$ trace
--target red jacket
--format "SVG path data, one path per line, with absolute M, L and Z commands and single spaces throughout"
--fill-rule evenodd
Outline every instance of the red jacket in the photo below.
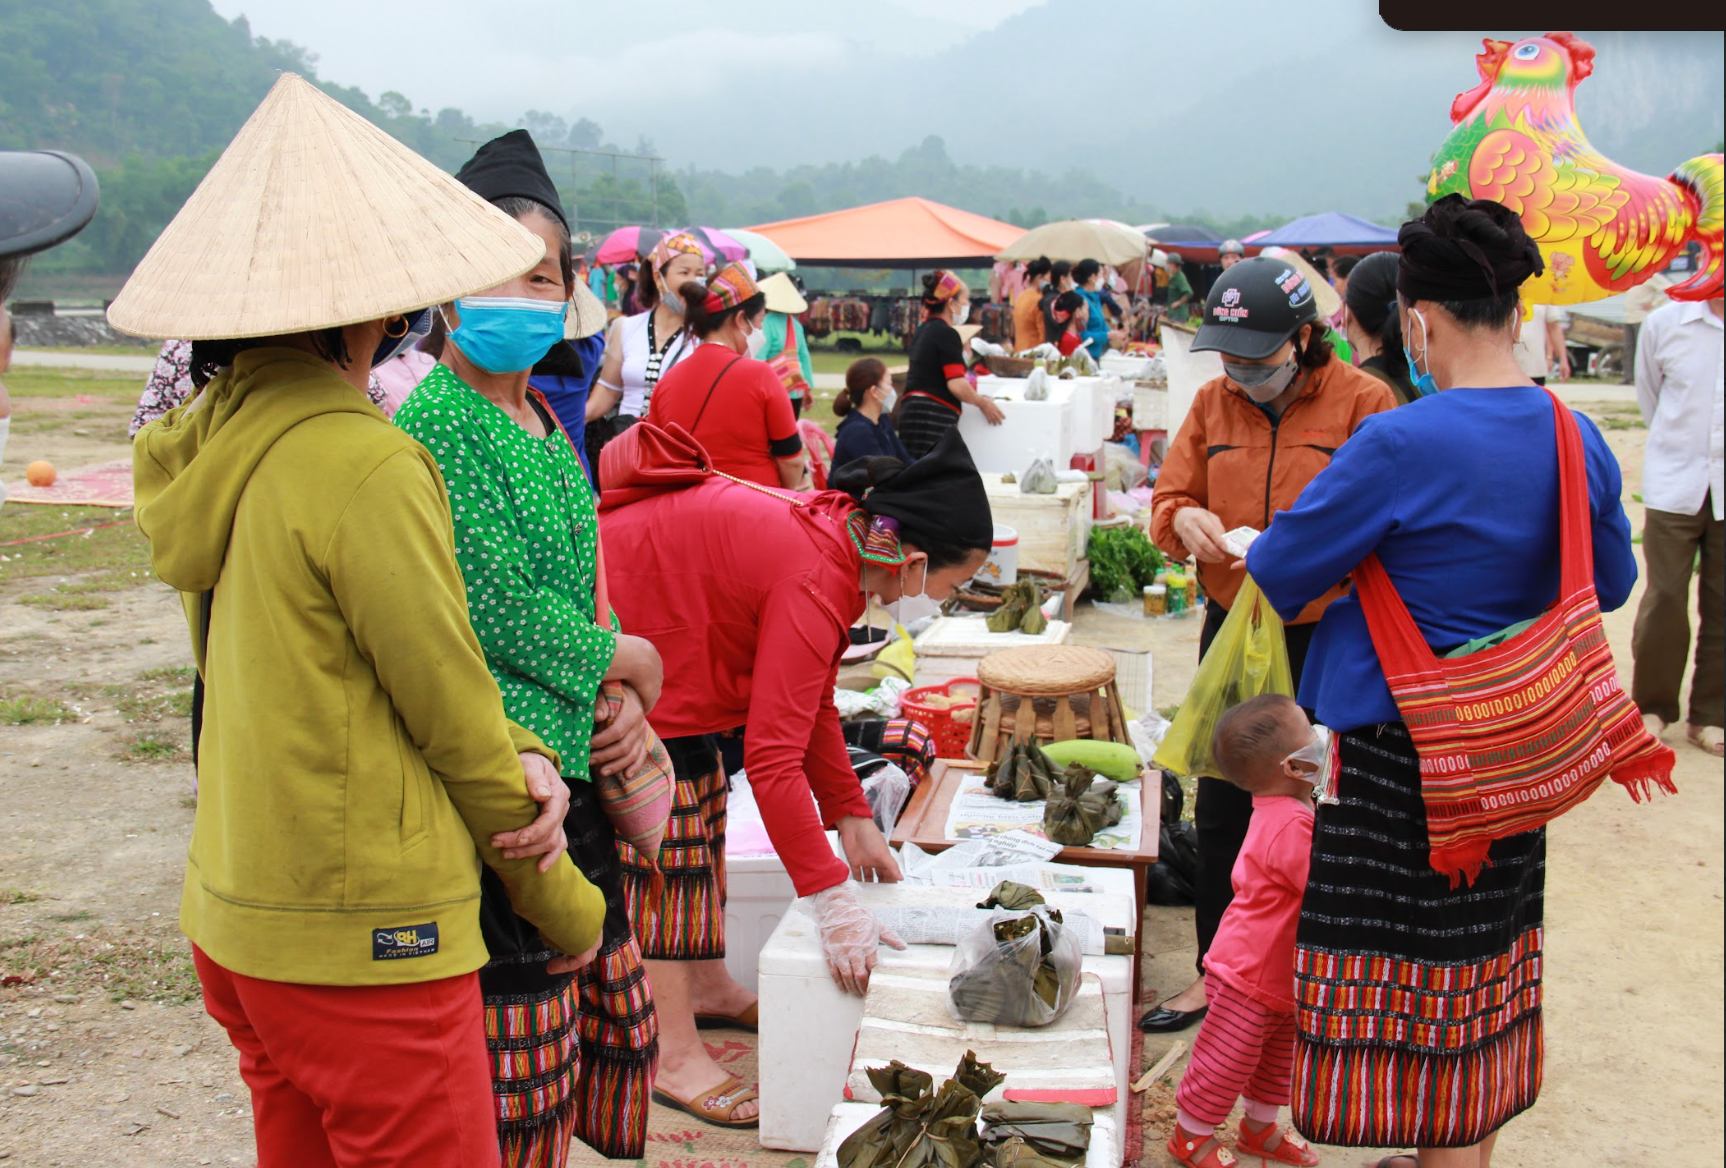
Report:
M 871 814 L 848 757 L 832 695 L 849 628 L 863 613 L 860 555 L 844 530 L 844 520 L 856 505 L 842 493 L 797 496 L 804 504 L 723 480 L 706 479 L 699 484 L 656 493 L 602 510 L 601 525 L 610 597 L 624 631 L 650 639 L 663 657 L 666 684 L 649 721 L 662 737 L 681 737 L 745 726 L 745 766 L 770 837 L 801 897 L 845 881 L 849 867 L 831 851 L 823 832 L 843 816 Z M 608 481 L 603 498 L 616 497 Z

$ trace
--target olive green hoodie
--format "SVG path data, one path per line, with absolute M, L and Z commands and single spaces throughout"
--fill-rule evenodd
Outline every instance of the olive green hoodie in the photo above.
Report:
M 293 348 L 247 350 L 196 399 L 139 432 L 134 449 L 137 516 L 160 577 L 182 592 L 206 691 L 199 759 L 200 786 L 181 909 L 181 927 L 217 964 L 250 977 L 309 984 L 362 985 L 419 982 L 471 972 L 488 959 L 478 924 L 480 859 L 501 875 L 515 908 L 554 946 L 572 955 L 590 948 L 602 924 L 603 898 L 565 857 L 543 875 L 532 860 L 508 861 L 488 843 L 493 833 L 521 828 L 536 816 L 516 751 L 552 752 L 505 718 L 501 698 L 470 625 L 445 488 L 434 459 L 325 364 Z M 199 596 L 213 588 L 208 649 L 199 643 Z

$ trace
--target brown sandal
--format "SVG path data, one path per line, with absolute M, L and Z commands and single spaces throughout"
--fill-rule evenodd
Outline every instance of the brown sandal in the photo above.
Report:
M 738 1120 L 731 1117 L 739 1105 L 759 1099 L 758 1092 L 752 1088 L 744 1088 L 741 1079 L 728 1075 L 725 1080 L 707 1092 L 688 1100 L 679 1100 L 660 1090 L 653 1091 L 654 1102 L 684 1112 L 715 1126 L 731 1128 L 754 1128 L 759 1126 L 759 1116 Z
M 759 1002 L 757 1001 L 735 1015 L 695 1014 L 695 1021 L 698 1029 L 736 1029 L 752 1032 L 758 1032 L 758 1010 Z

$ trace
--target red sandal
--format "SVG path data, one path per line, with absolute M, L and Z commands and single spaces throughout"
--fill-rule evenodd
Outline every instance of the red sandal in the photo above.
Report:
M 1301 1136 L 1292 1129 L 1272 1124 L 1257 1132 L 1251 1131 L 1243 1118 L 1238 1134 L 1237 1147 L 1242 1154 L 1260 1157 L 1269 1161 L 1309 1168 L 1320 1164 L 1320 1157 Z M 1267 1147 L 1267 1143 L 1280 1133 L 1281 1139 L 1272 1147 Z
M 1167 1142 L 1166 1149 L 1177 1164 L 1190 1168 L 1233 1168 L 1240 1163 L 1237 1157 L 1210 1132 L 1196 1137 L 1188 1137 L 1177 1124 Z M 1201 1149 L 1205 1149 L 1209 1146 L 1202 1158 L 1197 1157 Z

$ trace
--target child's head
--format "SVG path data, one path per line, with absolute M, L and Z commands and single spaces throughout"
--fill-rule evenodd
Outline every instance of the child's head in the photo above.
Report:
M 1075 332 L 1082 332 L 1088 320 L 1088 302 L 1076 291 L 1066 291 L 1057 297 L 1053 305 L 1053 315 L 1055 320 L 1069 330 Z
M 1286 695 L 1267 694 L 1251 698 L 1226 711 L 1219 721 L 1213 737 L 1213 753 L 1225 780 L 1251 794 L 1310 794 L 1316 768 L 1301 760 L 1288 757 L 1314 743 L 1316 731 L 1298 705 Z

